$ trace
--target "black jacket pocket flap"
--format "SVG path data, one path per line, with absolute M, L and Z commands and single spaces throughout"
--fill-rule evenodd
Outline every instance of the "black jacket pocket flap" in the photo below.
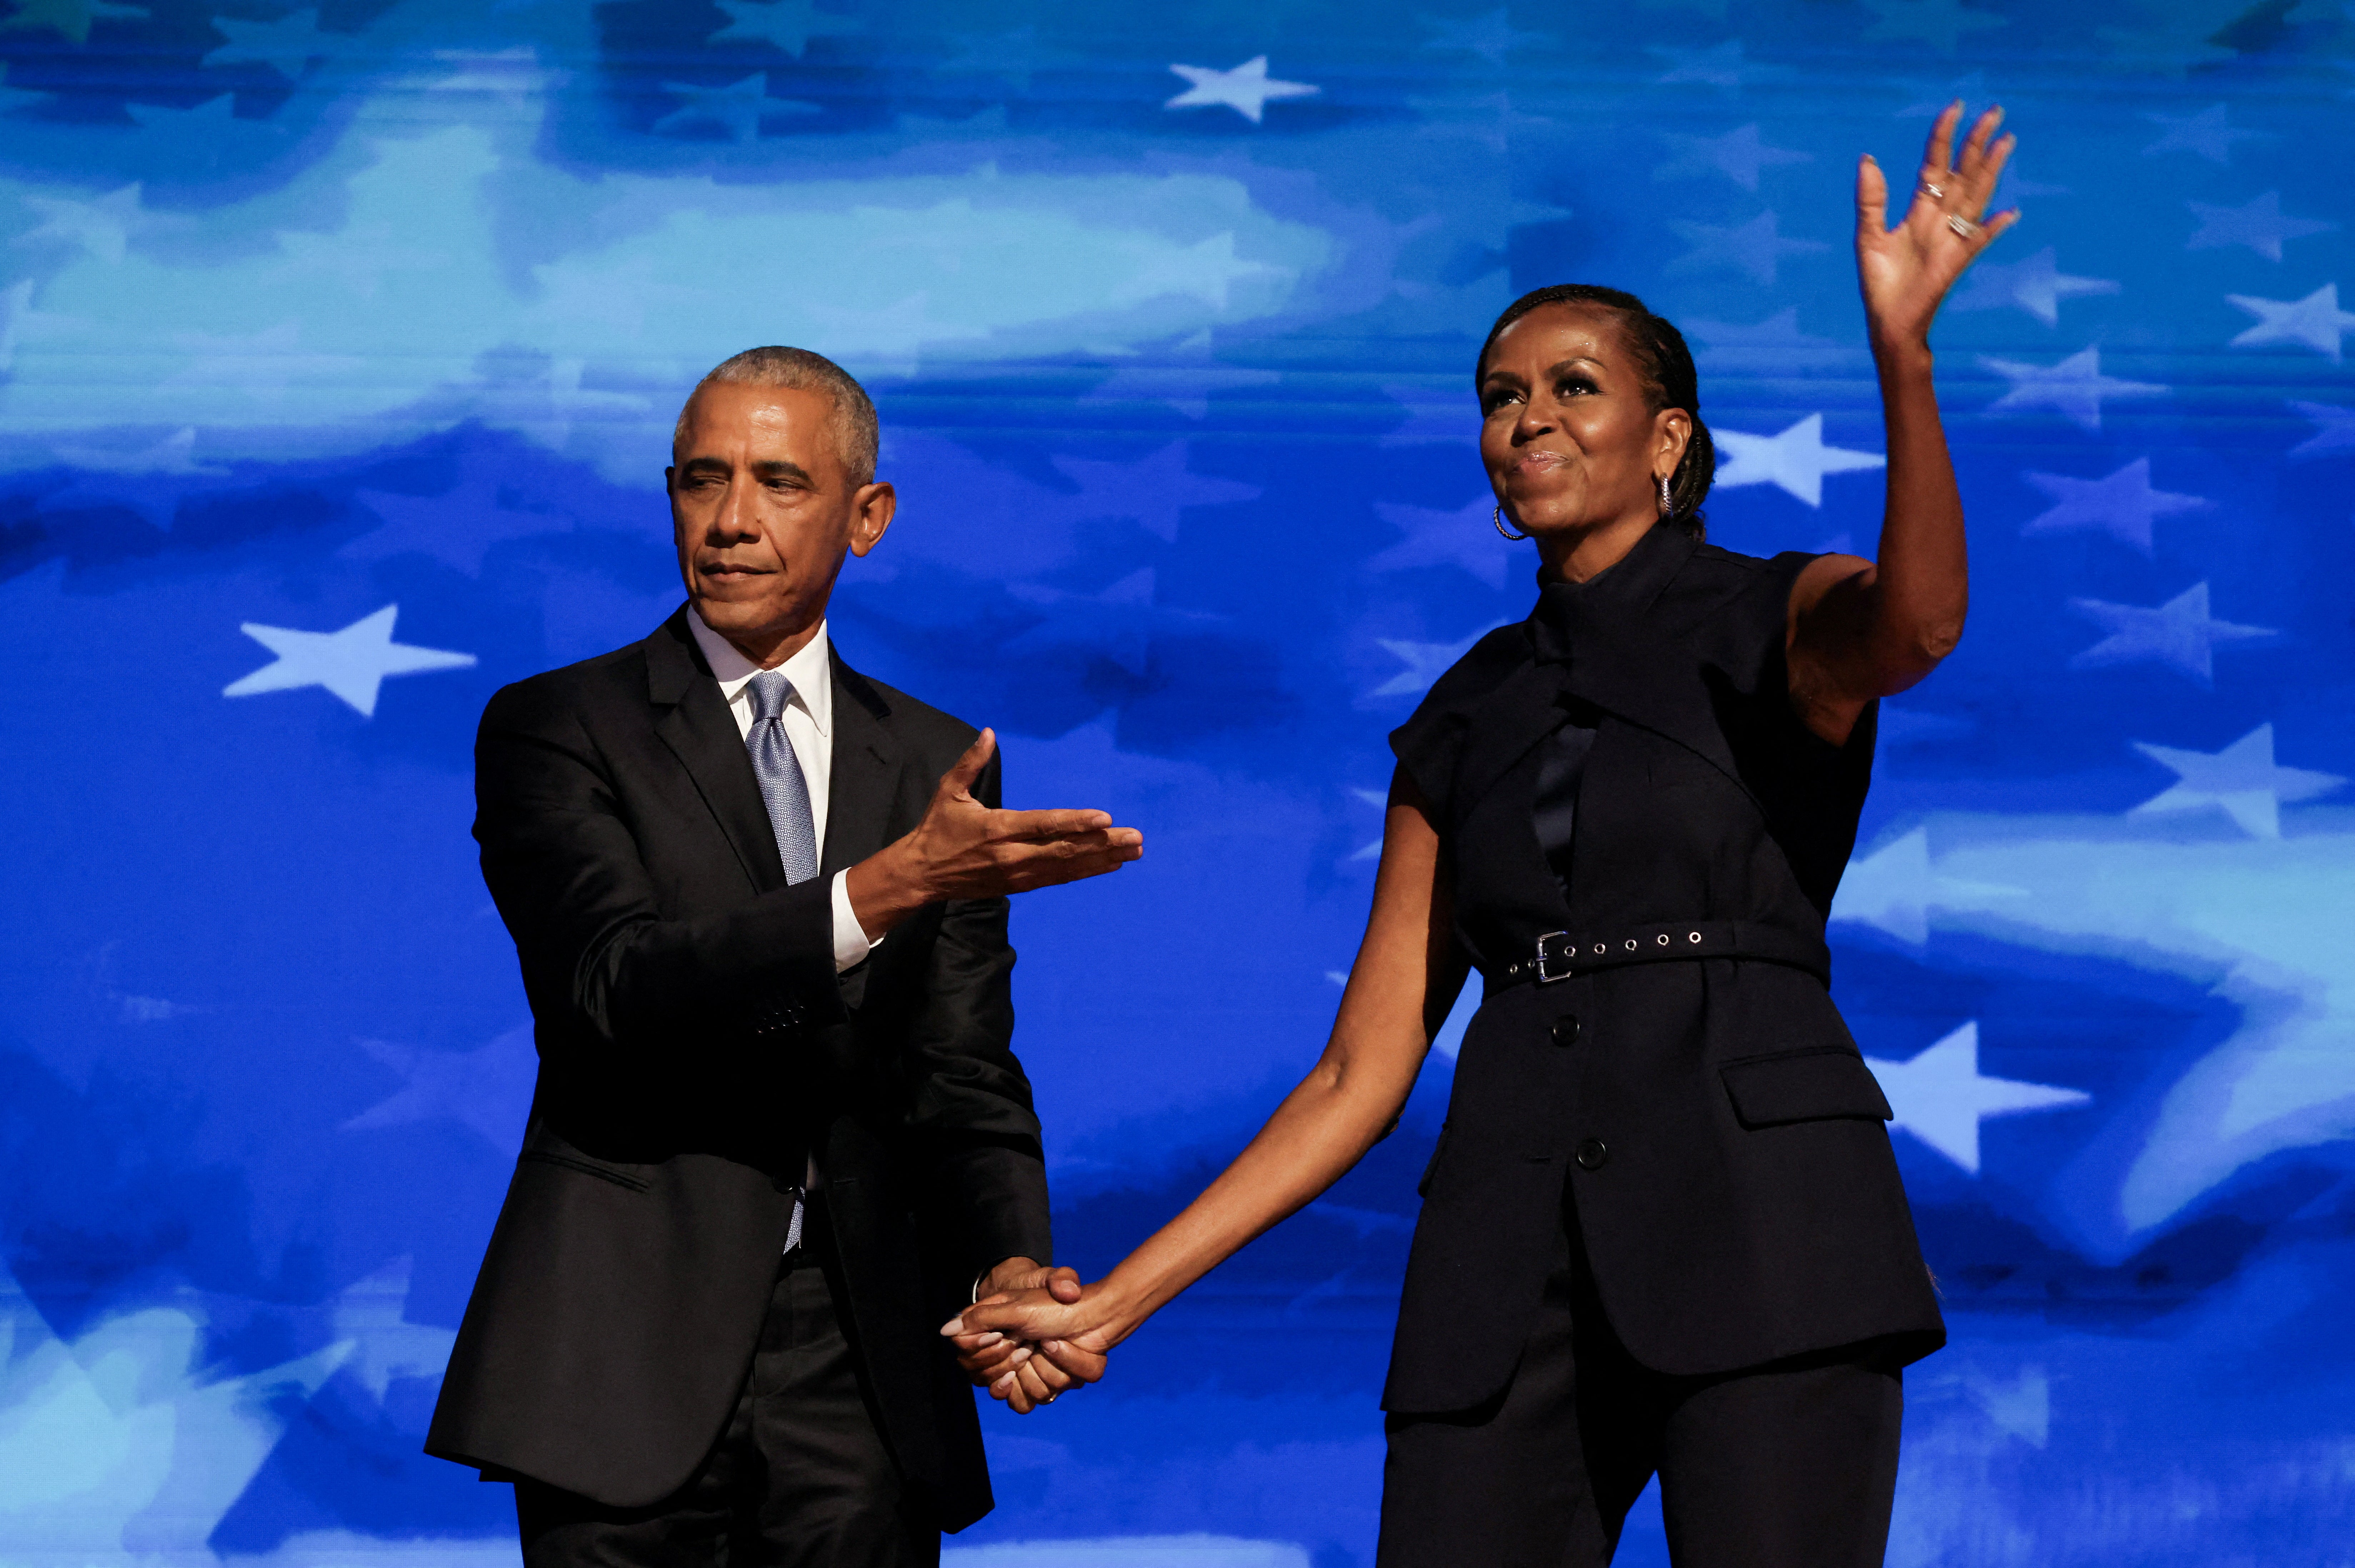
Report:
M 1883 1093 L 1860 1055 L 1833 1046 L 1748 1058 L 1727 1063 L 1721 1071 L 1741 1125 L 1753 1129 L 1819 1119 L 1849 1118 L 1889 1120 L 1893 1115 Z

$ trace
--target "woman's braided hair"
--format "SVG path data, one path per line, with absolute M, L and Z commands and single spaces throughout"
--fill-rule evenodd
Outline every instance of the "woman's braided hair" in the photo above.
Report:
M 1716 463 L 1713 440 L 1698 412 L 1697 374 L 1689 350 L 1677 326 L 1653 313 L 1633 293 L 1600 285 L 1563 284 L 1541 288 L 1519 297 L 1497 319 L 1476 363 L 1476 391 L 1485 375 L 1486 359 L 1497 337 L 1507 326 L 1538 308 L 1553 304 L 1585 304 L 1609 312 L 1616 320 L 1642 370 L 1652 412 L 1669 408 L 1682 409 L 1691 417 L 1692 432 L 1685 453 L 1670 480 L 1671 518 L 1698 539 L 1705 535 L 1705 517 L 1700 507 L 1711 486 Z

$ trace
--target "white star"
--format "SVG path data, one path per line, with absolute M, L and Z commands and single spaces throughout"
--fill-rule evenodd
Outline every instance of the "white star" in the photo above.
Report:
M 493 1151 L 510 1157 L 518 1146 L 534 1089 L 538 1067 L 532 1026 L 527 1023 L 496 1037 L 471 1051 L 441 1051 L 364 1038 L 357 1042 L 368 1056 L 402 1077 L 402 1087 L 342 1124 L 340 1131 L 357 1133 L 442 1121 L 456 1122 L 477 1134 Z
M 1916 828 L 1869 853 L 1849 861 L 1838 890 L 1829 920 L 1870 925 L 1917 947 L 1928 941 L 1930 911 L 1934 908 L 1973 909 L 1990 901 L 2022 896 L 2019 889 L 1965 881 L 1935 874 L 1933 869 L 1926 829 Z
M 2227 106 L 2220 103 L 2191 116 L 2179 116 L 2155 112 L 2146 113 L 2143 118 L 2168 128 L 2166 133 L 2142 150 L 2146 157 L 2177 150 L 2190 151 L 2220 165 L 2229 165 L 2232 145 L 2237 141 L 2264 136 L 2268 133 L 2230 125 Z
M 1689 48 L 1672 46 L 1647 46 L 1647 51 L 1671 62 L 1671 69 L 1655 80 L 1663 84 L 1689 83 L 1738 88 L 1747 81 L 1787 74 L 1787 68 L 1747 61 L 1740 40 L 1732 40 L 1706 48 Z
M 1002 644 L 1002 652 L 1022 657 L 1068 650 L 1109 659 L 1132 675 L 1142 678 L 1148 672 L 1150 646 L 1155 636 L 1183 636 L 1229 623 L 1229 616 L 1156 604 L 1155 571 L 1149 568 L 1129 574 L 1096 594 L 1078 594 L 1026 583 L 1009 584 L 1011 595 L 1050 613 L 1048 619 Z
M 1670 220 L 1668 227 L 1694 247 L 1688 253 L 1668 262 L 1665 270 L 1672 274 L 1721 270 L 1743 272 L 1757 283 L 1772 286 L 1776 281 L 1778 259 L 1783 256 L 1822 252 L 1829 248 L 1822 242 L 1785 239 L 1779 235 L 1777 215 L 1770 208 L 1743 225 L 1717 226 L 1679 219 Z
M 862 18 L 819 12 L 812 0 L 774 0 L 771 3 L 749 3 L 745 0 L 713 0 L 714 5 L 731 18 L 730 25 L 707 36 L 707 43 L 736 40 L 766 41 L 796 59 L 802 56 L 810 37 L 855 35 L 865 29 Z
M 412 1259 L 405 1254 L 339 1293 L 331 1312 L 333 1339 L 352 1347 L 344 1365 L 380 1404 L 395 1378 L 438 1379 L 444 1371 L 456 1336 L 453 1330 L 407 1322 L 404 1312 L 410 1287 Z
M 2057 271 L 2055 248 L 2049 246 L 2029 257 L 2009 264 L 1978 263 L 1969 275 L 1968 287 L 1954 302 L 1955 308 L 1971 310 L 2016 306 L 2049 325 L 2057 325 L 2059 301 L 2064 298 L 2118 293 L 2122 285 L 2115 281 L 2063 274 Z
M 351 46 L 351 38 L 319 32 L 317 8 L 299 10 L 273 21 L 257 21 L 218 16 L 211 18 L 211 27 L 231 41 L 208 53 L 201 62 L 206 66 L 254 62 L 265 64 L 290 80 L 298 79 L 310 61 L 335 57 Z
M 1370 699 L 1403 695 L 1420 698 L 1436 679 L 1466 653 L 1489 629 L 1485 627 L 1458 642 L 1444 644 L 1377 638 L 1378 645 L 1404 662 L 1405 670 L 1367 694 Z
M 1653 180 L 1721 173 L 1746 191 L 1757 191 L 1763 168 L 1813 160 L 1811 154 L 1772 146 L 1763 143 L 1759 125 L 1753 123 L 1717 137 L 1700 137 L 1669 133 L 1665 139 L 1682 151 L 1680 155 L 1654 168 Z
M 397 643 L 391 639 L 399 606 L 391 603 L 334 633 L 315 633 L 246 622 L 240 629 L 276 655 L 276 660 L 228 685 L 224 697 L 241 697 L 320 685 L 365 717 L 372 717 L 382 681 L 389 676 L 474 667 L 475 656 Z
M 2073 1089 L 1982 1075 L 1978 1070 L 1978 1029 L 1975 1020 L 1957 1029 L 1907 1061 L 1866 1058 L 1894 1113 L 1894 1125 L 1914 1136 L 1974 1176 L 1980 1172 L 1980 1124 L 1988 1117 L 2091 1103 L 2092 1095 Z
M 109 3 L 105 0 L 22 0 L 12 16 L 0 20 L 0 32 L 47 27 L 76 44 L 86 44 L 94 19 L 145 19 L 153 14 L 145 7 Z
M 2087 599 L 2071 600 L 2071 608 L 2111 635 L 2071 659 L 2072 668 L 2094 668 L 2141 662 L 2160 663 L 2207 686 L 2212 683 L 2213 650 L 2218 645 L 2269 639 L 2280 634 L 2271 630 L 2211 619 L 2209 583 L 2202 581 L 2158 607 L 2133 606 Z
M 1237 260 L 1232 231 L 1224 231 L 1181 249 L 1157 247 L 1146 251 L 1137 273 L 1114 290 L 1113 298 L 1124 304 L 1172 295 L 1192 296 L 1222 311 L 1229 307 L 1231 283 L 1239 279 L 1280 272 L 1284 270 L 1261 262 Z
M 665 82 L 665 90 L 687 100 L 682 106 L 655 120 L 650 128 L 658 134 L 698 123 L 720 126 L 739 144 L 757 140 L 763 119 L 780 114 L 807 115 L 821 113 L 820 105 L 805 101 L 770 98 L 766 93 L 766 73 L 755 73 L 728 85 L 716 88 Z
M 2136 749 L 2177 773 L 2178 782 L 2159 795 L 2131 809 L 2131 814 L 2168 814 L 2220 808 L 2253 837 L 2280 838 L 2279 806 L 2331 793 L 2347 781 L 2339 775 L 2275 765 L 2273 727 L 2267 722 L 2213 755 L 2135 741 Z
M 2105 377 L 2101 371 L 2098 346 L 2083 350 L 2049 368 L 1982 355 L 1982 362 L 2011 381 L 2011 388 L 1989 405 L 1989 411 L 2051 408 L 2088 430 L 2100 429 L 2103 398 L 2157 395 L 2168 391 L 2167 386 Z
M 1496 590 L 1505 586 L 1510 551 L 1492 524 L 1493 496 L 1484 496 L 1454 511 L 1379 502 L 1373 507 L 1381 519 L 1406 536 L 1365 561 L 1367 571 L 1388 571 L 1455 565 Z
M 2008 27 L 2008 18 L 1964 8 L 1956 0 L 1864 0 L 1878 19 L 1862 36 L 1868 41 L 1915 38 L 1935 46 L 1942 53 L 1954 54 L 1961 34 Z
M 2240 208 L 2213 206 L 2194 200 L 2186 203 L 2202 225 L 2186 244 L 2187 251 L 2243 245 L 2272 261 L 2283 260 L 2283 241 L 2339 229 L 2339 223 L 2290 217 L 2280 212 L 2279 192 L 2268 190 Z
M 1226 105 L 1255 124 L 1262 123 L 1264 105 L 1271 101 L 1313 95 L 1322 91 L 1317 86 L 1270 79 L 1266 56 L 1259 56 L 1228 71 L 1174 63 L 1168 69 L 1192 84 L 1187 90 L 1165 101 L 1167 109 Z
M 2149 556 L 2153 549 L 2153 520 L 2159 516 L 2207 508 L 2212 504 L 2201 496 L 2157 491 L 2150 486 L 2148 458 L 2138 458 L 2104 478 L 2089 480 L 2042 473 L 2027 473 L 2021 476 L 2058 504 L 2022 525 L 2022 535 L 2098 529 Z
M 2293 343 L 2312 348 L 2337 363 L 2341 362 L 2344 333 L 2355 327 L 2355 315 L 2340 310 L 2335 281 L 2299 300 L 2287 302 L 2238 294 L 2226 296 L 2230 304 L 2259 318 L 2259 323 L 2229 340 L 2235 347 Z
M 1716 472 L 1715 484 L 1722 488 L 1772 483 L 1812 507 L 1820 507 L 1824 475 L 1885 468 L 1887 459 L 1880 454 L 1826 446 L 1822 441 L 1823 415 L 1813 413 L 1771 437 L 1726 430 L 1711 431 L 1719 449 L 1728 461 Z
M 88 201 L 29 195 L 19 197 L 25 206 L 47 218 L 47 222 L 16 236 L 13 244 L 32 245 L 47 240 L 75 245 L 111 265 L 123 261 L 131 230 L 145 223 L 140 208 L 141 185 L 135 182 Z
M 1459 19 L 1428 16 L 1421 18 L 1423 27 L 1435 36 L 1424 46 L 1427 49 L 1456 50 L 1476 54 L 1493 65 L 1504 65 L 1505 58 L 1528 47 L 1548 41 L 1548 35 L 1517 29 L 1510 25 L 1508 9 L 1500 8 L 1477 18 Z
M 2294 458 L 2319 456 L 2335 452 L 2355 450 L 2355 409 L 2301 400 L 2291 400 L 2289 405 L 2318 427 L 2315 434 L 2289 451 L 2288 455 Z
M 1806 333 L 1799 327 L 1797 307 L 1792 305 L 1754 324 L 1731 323 L 1704 318 L 1689 318 L 1684 325 L 1685 336 L 1701 343 L 1713 362 L 1721 362 L 1731 368 L 1788 371 L 1805 368 L 1821 368 L 1836 363 L 1854 352 L 1836 340 Z
M 1077 517 L 1129 517 L 1163 540 L 1176 542 L 1183 511 L 1190 507 L 1226 505 L 1257 498 L 1263 492 L 1256 486 L 1188 471 L 1186 441 L 1175 441 L 1138 460 L 1124 463 L 1056 456 L 1053 464 L 1082 487 L 1071 511 Z

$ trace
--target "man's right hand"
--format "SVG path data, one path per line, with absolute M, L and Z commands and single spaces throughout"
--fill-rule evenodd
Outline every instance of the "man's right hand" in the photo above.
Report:
M 986 729 L 940 782 L 927 813 L 913 831 L 849 869 L 847 887 L 853 911 L 868 937 L 877 939 L 924 905 L 943 900 L 992 898 L 1107 873 L 1142 856 L 1142 835 L 1137 830 L 1114 827 L 1109 813 L 1089 809 L 1004 810 L 986 807 L 971 795 L 971 786 L 996 751 L 995 732 Z

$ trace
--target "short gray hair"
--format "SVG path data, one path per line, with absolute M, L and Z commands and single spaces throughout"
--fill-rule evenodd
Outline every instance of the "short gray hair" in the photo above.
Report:
M 870 398 L 858 382 L 837 365 L 818 353 L 796 347 L 772 346 L 751 348 L 728 358 L 702 378 L 696 389 L 717 383 L 826 392 L 834 405 L 833 431 L 839 455 L 855 486 L 870 483 L 875 475 L 879 442 L 879 422 Z M 674 428 L 674 451 L 686 437 L 691 393 Z

